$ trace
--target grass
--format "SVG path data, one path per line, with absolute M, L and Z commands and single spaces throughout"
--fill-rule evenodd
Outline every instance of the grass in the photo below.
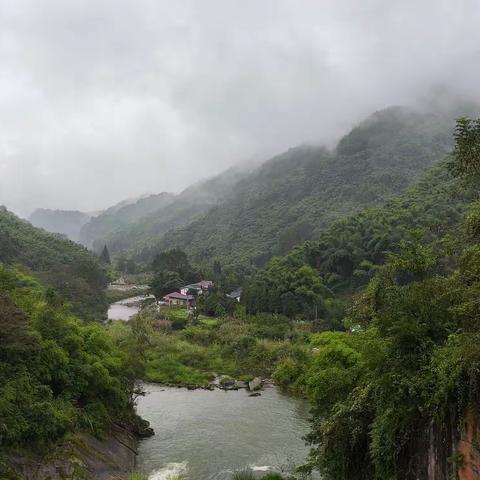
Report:
M 147 477 L 144 475 L 138 472 L 134 472 L 129 475 L 128 480 L 147 480 Z
M 245 469 L 247 470 L 238 471 L 233 474 L 232 480 L 257 480 L 258 478 L 251 469 Z M 276 472 L 270 472 L 261 476 L 259 480 L 285 480 L 283 476 Z

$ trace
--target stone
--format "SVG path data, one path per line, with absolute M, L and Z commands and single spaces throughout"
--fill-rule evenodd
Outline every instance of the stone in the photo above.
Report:
M 262 385 L 262 381 L 259 377 L 255 377 L 254 379 L 249 382 L 248 383 L 248 387 L 250 391 L 256 391 L 261 389 Z

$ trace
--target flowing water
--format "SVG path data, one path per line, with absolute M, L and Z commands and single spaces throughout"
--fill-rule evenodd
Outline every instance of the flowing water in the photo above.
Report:
M 182 474 L 189 480 L 230 480 L 234 471 L 250 468 L 259 473 L 269 470 L 284 471 L 290 470 L 294 464 L 302 464 L 308 453 L 308 448 L 302 438 L 308 431 L 309 406 L 306 402 L 283 395 L 274 387 L 265 389 L 260 397 L 249 397 L 247 391 L 198 390 L 190 391 L 180 388 L 168 388 L 152 384 L 145 384 L 146 396 L 138 400 L 137 412 L 150 422 L 156 435 L 140 442 L 137 463 L 139 470 L 146 474 L 150 480 L 167 480 L 176 474 Z
M 128 321 L 130 317 L 134 315 L 139 312 L 142 301 L 154 297 L 145 295 L 143 296 L 138 296 L 132 297 L 110 304 L 107 315 L 109 320 L 119 320 Z

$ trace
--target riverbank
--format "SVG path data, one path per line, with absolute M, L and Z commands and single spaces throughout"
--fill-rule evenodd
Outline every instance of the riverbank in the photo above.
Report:
M 106 480 L 114 478 L 120 480 L 126 480 L 135 468 L 138 451 L 138 440 L 149 433 L 146 429 L 141 430 L 136 426 L 119 423 L 114 423 L 109 430 L 98 437 L 84 433 L 70 434 L 56 446 L 44 454 L 21 452 L 9 456 L 6 478 L 22 480 L 44 480 L 85 479 Z

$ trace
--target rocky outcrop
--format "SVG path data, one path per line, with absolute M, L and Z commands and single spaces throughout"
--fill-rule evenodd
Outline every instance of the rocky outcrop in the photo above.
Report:
M 468 410 L 460 420 L 454 407 L 440 420 L 432 421 L 419 430 L 419 434 L 414 442 L 407 444 L 404 451 L 399 459 L 399 466 L 405 480 L 480 480 L 480 449 L 478 441 L 480 437 L 480 418 L 472 410 Z
M 62 480 L 66 479 L 73 480 L 120 480 L 127 479 L 134 468 L 137 452 L 138 428 L 116 424 L 111 426 L 111 430 L 100 438 L 85 434 L 77 434 L 69 438 L 45 455 L 32 454 L 26 455 L 13 455 L 9 460 L 8 471 L 4 477 L 12 480 Z M 142 430 L 144 435 L 153 433 L 145 424 Z

